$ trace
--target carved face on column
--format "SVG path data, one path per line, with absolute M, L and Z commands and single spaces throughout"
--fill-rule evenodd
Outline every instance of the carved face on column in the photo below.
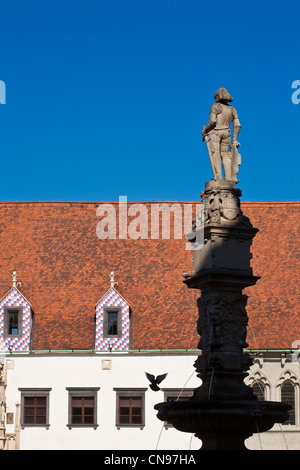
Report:
M 219 193 L 217 192 L 211 192 L 211 193 L 208 199 L 208 217 L 210 220 L 210 222 L 216 223 L 220 223 L 220 202 Z
M 210 320 L 218 323 L 218 322 L 222 321 L 224 315 L 227 310 L 227 306 L 225 301 L 223 297 L 217 293 L 211 293 L 208 299 L 208 313 Z

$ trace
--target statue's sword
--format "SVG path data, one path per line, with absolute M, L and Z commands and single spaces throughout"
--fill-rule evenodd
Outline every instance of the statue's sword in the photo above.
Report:
M 203 142 L 204 140 L 206 144 L 209 157 L 213 173 L 214 179 L 217 180 L 217 175 L 215 166 L 214 161 L 214 149 L 212 143 L 211 138 L 208 133 L 203 138 Z M 202 126 L 203 131 L 206 127 L 207 126 Z

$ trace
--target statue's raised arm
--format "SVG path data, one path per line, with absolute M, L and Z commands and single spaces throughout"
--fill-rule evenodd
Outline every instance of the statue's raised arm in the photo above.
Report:
M 237 140 L 241 127 L 237 112 L 234 107 L 228 103 L 234 100 L 225 88 L 220 88 L 214 95 L 215 101 L 210 110 L 209 122 L 202 130 L 203 139 L 206 143 L 215 180 L 219 180 L 223 179 L 222 172 L 222 163 L 224 171 L 224 179 L 236 183 L 238 182 L 237 177 L 238 167 L 241 163 L 241 157 L 237 150 L 239 146 Z M 232 141 L 231 140 L 231 123 L 233 124 Z

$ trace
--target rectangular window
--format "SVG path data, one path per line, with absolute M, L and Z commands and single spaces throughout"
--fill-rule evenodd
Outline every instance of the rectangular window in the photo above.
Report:
M 7 337 L 17 337 L 22 335 L 22 327 L 23 315 L 23 311 L 22 307 L 13 308 L 11 307 L 4 307 L 4 336 Z
M 114 389 L 117 392 L 116 397 L 116 426 L 119 427 L 125 426 L 132 427 L 144 427 L 145 423 L 145 391 L 148 389 Z
M 110 312 L 108 312 L 108 335 L 117 335 L 118 333 L 118 327 L 117 329 L 118 323 L 118 312 L 112 311 Z
M 8 334 L 11 335 L 18 335 L 19 324 L 18 319 L 18 311 L 8 311 Z
M 94 407 L 94 397 L 71 397 L 72 405 L 71 424 L 95 424 Z
M 119 397 L 119 424 L 131 424 L 142 425 L 142 397 Z
M 31 397 L 24 397 L 24 413 L 23 422 L 26 426 L 26 424 L 34 424 L 45 425 L 47 424 L 46 420 L 47 412 L 47 398 L 40 396 L 33 396 Z
M 253 391 L 255 396 L 256 396 L 258 401 L 264 401 L 265 399 L 265 388 L 264 384 L 258 381 L 256 381 L 252 386 Z
M 108 308 L 104 308 L 103 315 L 103 336 L 107 338 L 117 338 L 122 336 L 122 309 L 120 308 L 114 308 L 106 307 Z
M 86 427 L 90 426 L 97 427 L 97 393 L 100 387 L 92 388 L 67 388 L 69 395 L 69 405 L 68 426 L 71 427 L 81 426 Z
M 187 389 L 185 388 L 184 390 L 176 389 L 162 389 L 164 392 L 164 400 L 165 402 L 172 401 L 184 401 L 189 400 L 189 399 L 193 394 L 193 389 Z M 167 428 L 173 427 L 173 425 L 167 421 L 164 422 L 164 427 Z
M 21 392 L 21 426 L 49 426 L 49 396 L 51 389 L 19 389 Z
M 288 412 L 289 414 L 289 418 L 282 424 L 287 425 L 294 425 L 296 424 L 295 415 L 295 389 L 293 383 L 287 381 L 285 382 L 284 382 L 281 388 L 281 402 L 285 402 L 291 406 L 291 408 Z

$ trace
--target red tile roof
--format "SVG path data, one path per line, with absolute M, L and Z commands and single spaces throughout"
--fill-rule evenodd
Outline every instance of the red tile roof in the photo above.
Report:
M 94 349 L 95 305 L 110 286 L 109 272 L 114 271 L 118 282 L 117 289 L 132 307 L 132 349 L 176 349 L 197 348 L 198 338 L 195 325 L 197 317 L 196 299 L 198 293 L 183 284 L 182 270 L 191 271 L 191 251 L 185 250 L 186 240 L 141 240 L 99 239 L 96 234 L 96 226 L 100 219 L 96 215 L 98 203 L 64 202 L 33 202 L 0 203 L 0 298 L 11 288 L 11 273 L 15 268 L 22 283 L 21 292 L 31 302 L 35 317 L 33 349 Z M 247 310 L 249 316 L 248 343 L 252 349 L 290 349 L 293 341 L 300 339 L 299 296 L 299 202 L 244 202 L 241 208 L 259 230 L 252 245 L 252 260 L 253 274 L 261 277 L 256 286 L 245 289 L 249 297 Z

